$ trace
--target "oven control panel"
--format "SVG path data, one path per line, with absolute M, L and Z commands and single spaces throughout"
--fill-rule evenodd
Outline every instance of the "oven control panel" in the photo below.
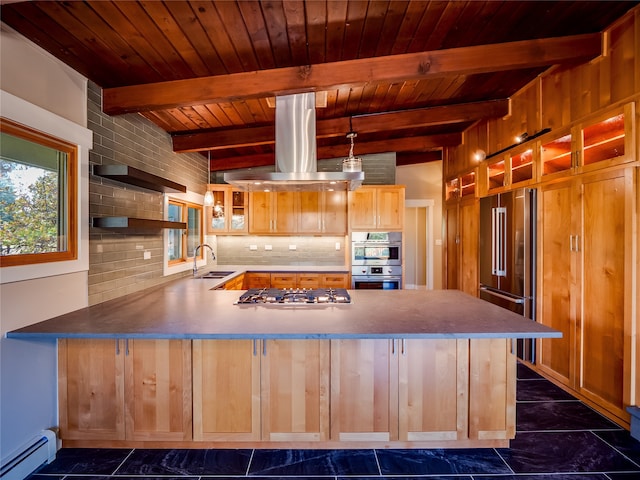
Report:
M 391 276 L 398 277 L 402 275 L 402 266 L 386 265 L 382 266 L 374 265 L 353 265 L 351 272 L 352 276 Z

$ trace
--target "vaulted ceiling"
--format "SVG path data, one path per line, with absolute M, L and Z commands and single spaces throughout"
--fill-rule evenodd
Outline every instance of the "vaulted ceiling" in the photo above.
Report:
M 509 97 L 545 70 L 554 65 L 573 65 L 591 60 L 601 54 L 602 31 L 640 1 L 440 1 L 404 0 L 164 1 L 49 1 L 15 2 L 2 0 L 1 20 L 103 88 L 103 111 L 111 115 L 137 112 L 171 134 L 175 152 L 198 151 L 211 158 L 211 170 L 224 170 L 274 164 L 275 117 L 273 96 L 314 90 L 321 107 L 317 108 L 318 158 L 336 158 L 348 154 L 347 131 L 357 131 L 355 154 L 397 151 L 399 164 L 440 159 L 442 147 L 459 145 L 462 132 L 479 119 L 505 116 L 509 110 Z

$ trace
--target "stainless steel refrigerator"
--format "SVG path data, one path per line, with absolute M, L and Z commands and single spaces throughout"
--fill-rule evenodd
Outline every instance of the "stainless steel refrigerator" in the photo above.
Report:
M 480 237 L 479 241 L 480 287 L 480 298 L 517 313 L 535 322 L 536 248 L 536 189 L 522 188 L 480 199 Z M 518 357 L 535 364 L 535 345 L 533 339 L 518 339 L 514 347 Z

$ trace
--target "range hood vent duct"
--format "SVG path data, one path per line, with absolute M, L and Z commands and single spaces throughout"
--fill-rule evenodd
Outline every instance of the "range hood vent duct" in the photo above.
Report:
M 258 190 L 281 191 L 285 190 L 292 191 L 354 190 L 360 186 L 364 178 L 364 172 L 343 171 L 339 172 L 317 172 L 315 92 L 276 97 L 275 151 L 276 155 L 275 172 L 233 172 L 224 174 L 224 181 L 246 191 Z

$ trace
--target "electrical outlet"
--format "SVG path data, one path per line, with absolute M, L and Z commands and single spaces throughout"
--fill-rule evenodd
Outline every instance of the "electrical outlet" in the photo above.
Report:
M 272 245 L 266 244 L 264 247 L 265 250 L 267 251 L 271 251 L 272 249 Z
M 289 250 L 296 250 L 297 248 L 298 247 L 294 244 L 290 244 L 289 246 Z
M 145 250 L 143 256 L 144 260 L 148 260 L 151 259 L 151 252 L 147 250 L 146 252 Z
M 257 245 L 255 245 L 251 244 L 249 247 L 250 250 L 252 251 L 256 251 L 258 249 Z

